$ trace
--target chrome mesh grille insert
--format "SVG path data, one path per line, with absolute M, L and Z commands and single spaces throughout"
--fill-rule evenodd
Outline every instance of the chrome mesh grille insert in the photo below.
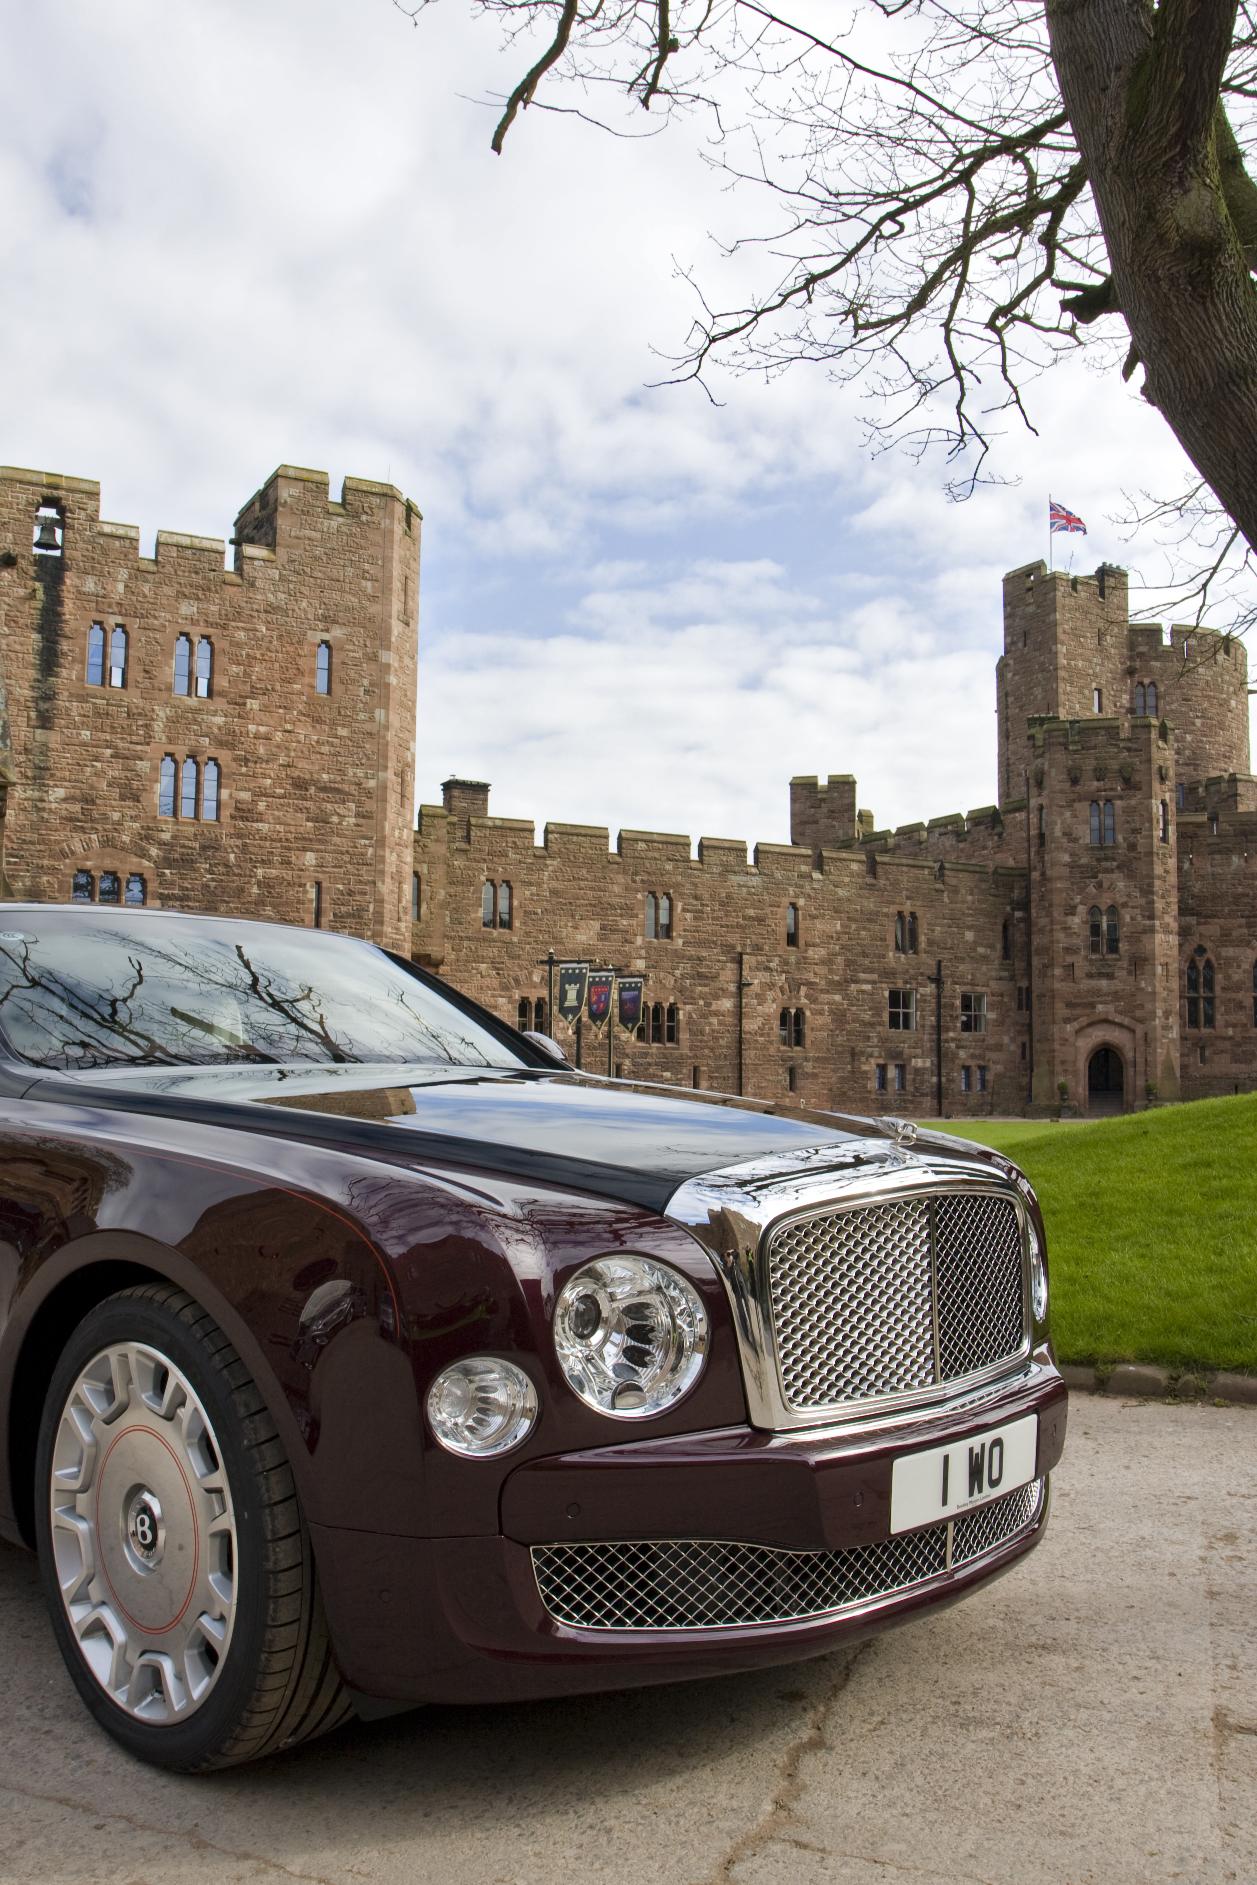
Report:
M 947 1570 L 947 1523 L 843 1551 L 800 1552 L 750 1544 L 695 1540 L 560 1544 L 533 1548 L 531 1556 L 542 1602 L 553 1619 L 575 1627 L 599 1630 L 678 1630 L 789 1623 L 833 1614 L 935 1579 Z M 1042 1482 L 1034 1482 L 954 1522 L 953 1564 L 968 1564 L 1030 1527 L 1042 1506 Z
M 806 1218 L 785 1225 L 771 1237 L 769 1271 L 773 1320 L 787 1404 L 796 1409 L 881 1396 L 931 1385 L 935 1379 L 931 1309 L 929 1211 L 925 1200 L 912 1200 Z
M 1043 1481 L 1035 1481 L 954 1520 L 953 1564 L 961 1565 L 983 1556 L 1031 1525 L 1038 1516 L 1043 1502 Z
M 1024 1301 L 1020 1228 L 1015 1210 L 1007 1200 L 986 1195 L 968 1194 L 937 1199 L 934 1234 L 941 1379 L 957 1379 L 1018 1352 L 1024 1332 Z
M 826 1212 L 787 1222 L 769 1234 L 767 1255 L 770 1306 L 786 1407 L 798 1412 L 920 1391 L 971 1375 L 1016 1355 L 1023 1345 L 1025 1318 L 1020 1224 L 1011 1200 L 983 1193 L 967 1193 Z

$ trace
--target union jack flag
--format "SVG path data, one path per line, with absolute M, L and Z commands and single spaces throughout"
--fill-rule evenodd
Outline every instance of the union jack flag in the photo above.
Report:
M 1050 533 L 1078 533 L 1087 534 L 1085 523 L 1080 517 L 1058 502 L 1049 498 Z

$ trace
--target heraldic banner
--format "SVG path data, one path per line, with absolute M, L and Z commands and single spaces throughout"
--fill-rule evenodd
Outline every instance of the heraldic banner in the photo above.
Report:
M 642 1022 L 644 989 L 644 977 L 620 978 L 618 985 L 617 1017 L 619 1025 L 630 1033 L 635 1032 Z
M 559 965 L 559 987 L 558 1012 L 569 1026 L 573 1025 L 584 1009 L 589 975 L 589 964 L 581 962 L 567 962 Z
M 598 971 L 589 973 L 588 982 L 588 1013 L 591 1022 L 599 1026 L 605 1023 L 610 1015 L 612 990 L 614 978 L 612 971 Z

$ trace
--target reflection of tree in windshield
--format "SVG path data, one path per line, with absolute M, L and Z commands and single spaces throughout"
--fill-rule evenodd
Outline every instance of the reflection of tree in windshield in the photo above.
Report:
M 512 1065 L 515 1057 L 469 1017 L 373 949 L 341 939 L 292 937 L 242 926 L 176 928 L 153 916 L 133 925 L 62 918 L 39 922 L 40 934 L 0 942 L 0 1025 L 21 1055 L 39 1065 L 66 1067 L 157 1064 L 432 1062 L 477 1066 Z

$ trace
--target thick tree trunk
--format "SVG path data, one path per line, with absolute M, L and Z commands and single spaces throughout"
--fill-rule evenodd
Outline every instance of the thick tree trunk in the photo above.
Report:
M 1235 0 L 1163 0 L 1155 16 L 1147 0 L 1047 0 L 1047 22 L 1062 97 L 1085 163 L 1106 241 L 1115 293 L 1145 375 L 1145 388 L 1194 464 L 1253 547 L 1257 548 L 1257 292 L 1224 194 L 1216 144 L 1217 86 L 1234 25 Z

